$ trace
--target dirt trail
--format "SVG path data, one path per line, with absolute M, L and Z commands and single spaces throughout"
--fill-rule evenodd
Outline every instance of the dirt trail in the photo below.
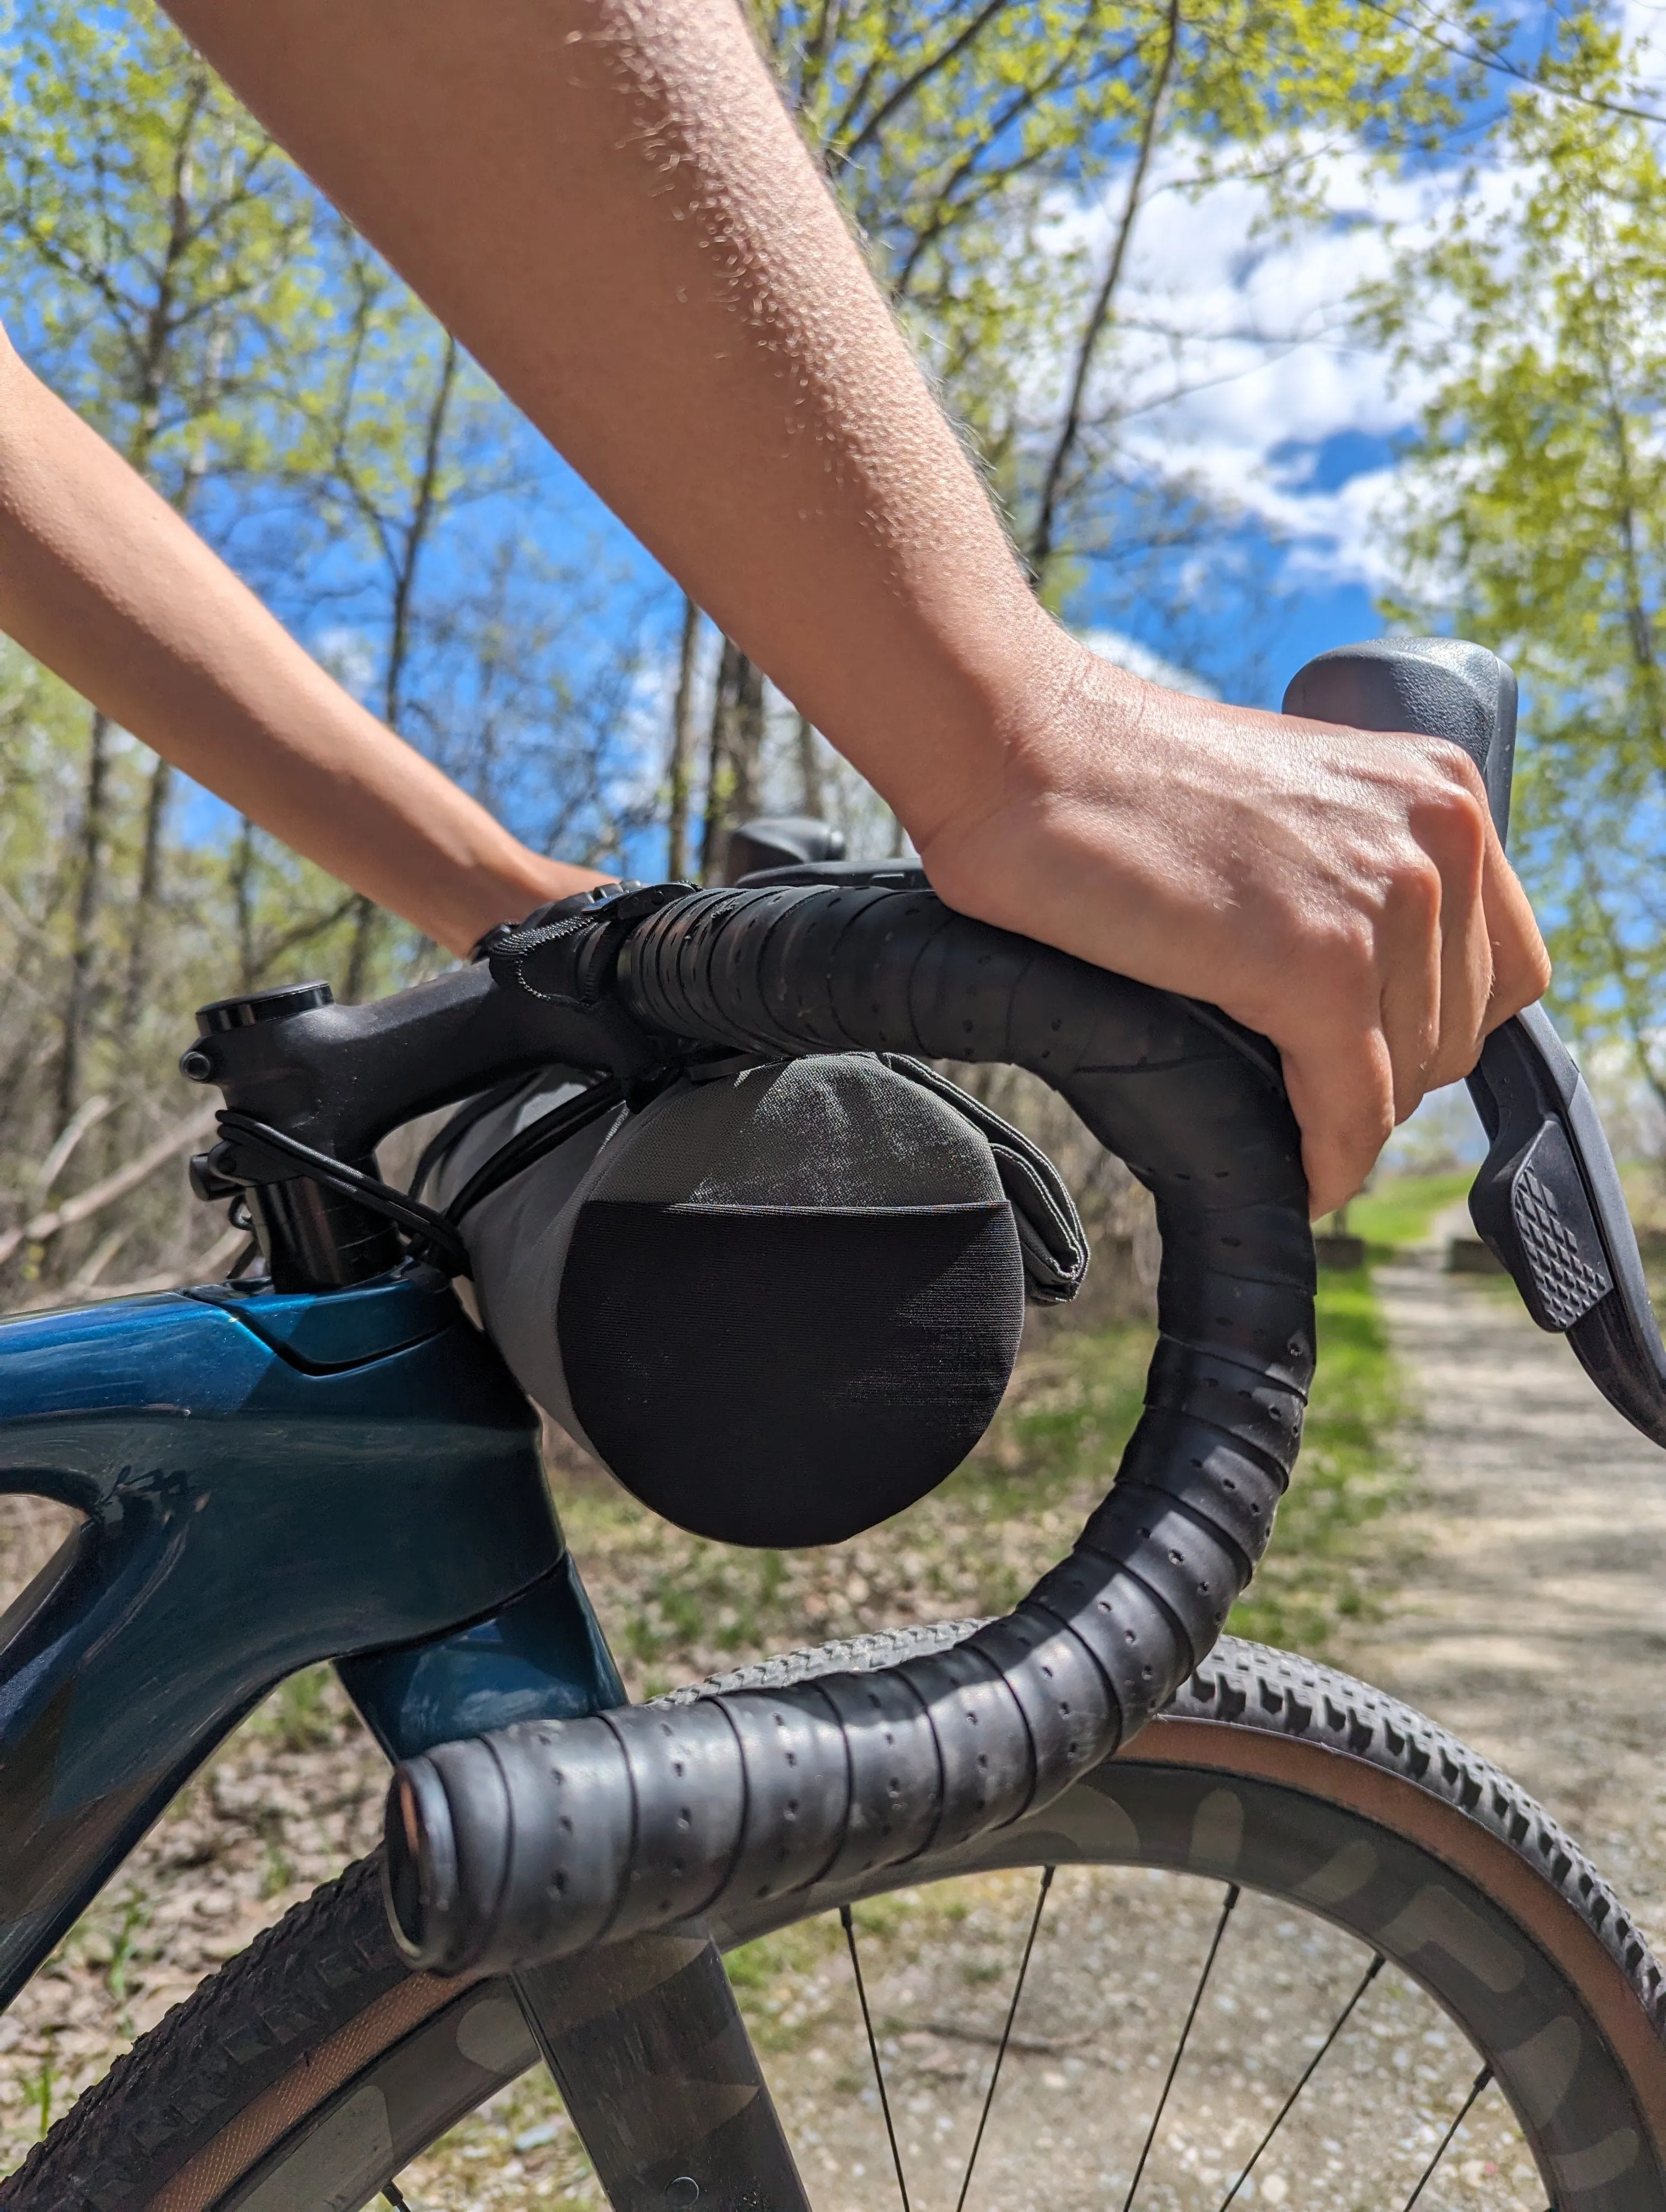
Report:
M 1511 1771 L 1563 1821 L 1639 1917 L 1657 1952 L 1666 1954 L 1666 1748 L 1660 1717 L 1666 1704 L 1666 1459 L 1599 1399 L 1563 1340 L 1536 1330 L 1505 1282 L 1444 1275 L 1431 1249 L 1378 1271 L 1377 1283 L 1419 1413 L 1407 1443 L 1420 1477 L 1406 1531 L 1420 1548 L 1380 1620 L 1350 1638 L 1343 1663 L 1429 1712 Z

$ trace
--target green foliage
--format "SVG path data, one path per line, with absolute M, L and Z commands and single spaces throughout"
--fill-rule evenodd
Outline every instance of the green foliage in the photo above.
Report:
M 1421 1175 L 1378 1176 L 1371 1189 L 1348 1204 L 1349 1230 L 1364 1238 L 1371 1249 L 1392 1254 L 1402 1247 L 1425 1242 L 1436 1217 L 1465 1199 L 1474 1179 L 1474 1169 Z
M 544 846 L 613 861 L 637 816 L 622 798 L 643 631 L 593 568 L 583 580 L 533 554 L 508 514 L 528 488 L 526 453 L 511 410 L 404 288 L 330 210 L 159 15 L 15 0 L 0 115 L 0 307 L 32 362 L 262 585 L 274 605 L 377 709 Z M 1439 141 L 1474 90 L 1465 70 L 1382 11 L 1313 0 L 755 0 L 754 19 L 792 105 L 1056 602 L 1088 559 L 1170 552 L 1215 522 L 1180 486 L 1138 482 L 1124 447 L 1130 362 L 1164 335 L 1160 307 L 1128 292 L 1128 245 L 1153 193 L 1195 194 L 1228 177 L 1251 188 L 1269 225 L 1325 217 L 1318 164 L 1341 138 L 1389 162 Z M 246 825 L 185 823 L 168 771 L 13 657 L 0 666 L 0 859 L 4 951 L 0 1151 L 18 1163 L 11 1218 L 52 1194 L 24 1186 L 81 1109 L 119 1099 L 58 1170 L 84 1185 L 185 1111 L 172 1072 L 180 1012 L 198 1000 L 322 971 L 351 996 L 403 981 L 423 955 L 408 934 Z M 185 1264 L 207 1230 L 168 1181 L 58 1244 L 15 1255 L 13 1288 L 33 1294 Z
M 546 848 L 617 856 L 622 829 L 618 752 L 638 663 L 642 622 L 612 614 L 609 642 L 574 651 L 612 582 L 594 562 L 582 580 L 528 552 L 515 532 L 457 537 L 470 514 L 526 489 L 520 421 L 409 293 L 336 216 L 159 13 L 19 0 L 8 15 L 6 84 L 0 93 L 0 313 L 24 358 L 200 530 L 229 553 L 350 688 Z M 171 770 L 0 641 L 0 1229 L 104 1176 L 197 1105 L 174 1067 L 194 1005 L 322 972 L 345 997 L 371 996 L 409 978 L 431 954 L 403 925 L 183 787 Z M 73 1231 L 12 1252 L 0 1303 L 151 1280 L 232 1256 L 224 1224 L 187 1198 L 176 1165 Z
M 314 197 L 262 131 L 159 14 L 77 10 L 57 0 L 17 0 L 7 27 L 11 98 L 0 128 L 0 210 L 3 210 L 8 279 L 27 269 L 28 282 L 5 290 L 24 309 L 23 337 L 63 395 L 183 508 L 208 477 L 250 462 L 286 356 L 313 311 L 307 251 L 317 211 Z
M 1511 848 L 1548 928 L 1560 1009 L 1589 1037 L 1622 1037 L 1642 1074 L 1661 1092 L 1651 1036 L 1666 982 L 1666 916 L 1659 867 L 1666 828 L 1666 704 L 1660 662 L 1666 565 L 1666 446 L 1660 438 L 1666 382 L 1666 188 L 1657 139 L 1643 123 L 1587 101 L 1624 102 L 1632 90 L 1626 51 L 1606 19 L 1585 9 L 1562 19 L 1545 82 L 1578 99 L 1517 95 L 1454 220 L 1367 301 L 1367 325 L 1431 390 L 1403 474 L 1407 494 L 1395 532 L 1408 584 L 1389 612 L 1410 622 L 1450 625 L 1510 657 L 1524 679 L 1524 719 Z
M 106 9 L 90 17 L 55 0 L 19 0 L 8 24 L 9 99 L 0 121 L 0 310 L 29 362 L 196 526 L 222 540 L 290 465 L 297 422 L 289 382 L 319 312 L 321 218 L 315 194 L 160 15 Z M 345 955 L 349 911 L 341 887 L 244 827 L 225 838 L 181 827 L 173 772 L 9 648 L 0 653 L 0 932 L 7 953 L 0 1030 L 9 1078 L 0 1091 L 0 1137 L 12 1206 L 24 1216 L 55 1195 L 37 1169 L 45 1159 L 83 1188 L 185 1117 L 192 1103 L 173 1069 L 190 1006 L 235 988 L 293 979 Z M 222 1237 L 223 1224 L 186 1201 L 175 1170 L 51 1246 L 24 1244 L 10 1260 L 14 1296 L 147 1278 Z M 91 1116 L 72 1154 L 54 1155 L 80 1115 Z
M 1017 536 L 1039 558 L 1051 597 L 1066 588 L 1081 556 L 1105 553 L 1131 499 L 1119 454 L 1126 391 L 1119 392 L 1128 240 L 1152 191 L 1195 194 L 1230 177 L 1259 192 L 1268 222 L 1328 217 L 1317 180 L 1322 156 L 1343 137 L 1389 160 L 1438 141 L 1475 89 L 1474 73 L 1382 12 L 1329 0 L 753 0 L 752 16 L 799 118 L 1011 515 Z M 1037 536 L 1050 477 L 1060 513 L 1045 548 Z M 1085 377 L 1081 419 L 1070 425 L 1066 391 L 1074 368 Z M 1146 341 L 1166 311 L 1146 301 L 1135 319 Z
M 340 1698 L 331 1666 L 321 1664 L 307 1668 L 285 1680 L 261 1707 L 251 1725 L 271 1737 L 277 1751 L 300 1753 L 333 1741 L 338 1732 Z

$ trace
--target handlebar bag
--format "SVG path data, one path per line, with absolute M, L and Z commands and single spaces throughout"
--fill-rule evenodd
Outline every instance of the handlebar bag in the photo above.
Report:
M 877 1523 L 926 1494 L 960 1463 L 987 1428 L 1009 1380 L 1022 1328 L 1026 1278 L 1019 1230 L 987 1129 L 937 1091 L 866 1054 L 847 1053 L 685 1073 L 636 1113 L 623 1109 L 576 1134 L 471 1210 L 463 1223 L 485 1326 L 526 1391 L 646 1504 L 681 1528 L 729 1543 L 783 1548 L 838 1541 Z M 445 1168 L 441 1201 L 532 1110 L 525 1099 L 485 1115 Z

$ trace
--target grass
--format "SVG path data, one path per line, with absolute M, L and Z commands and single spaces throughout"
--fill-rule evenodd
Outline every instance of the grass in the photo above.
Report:
M 1347 1210 L 1349 1231 L 1364 1238 L 1376 1257 L 1386 1256 L 1402 1246 L 1425 1242 L 1438 1215 L 1466 1200 L 1475 1174 L 1472 1169 L 1440 1173 L 1384 1178 L 1371 1190 L 1351 1202 Z
M 248 1724 L 254 1731 L 271 1739 L 277 1751 L 301 1753 L 334 1741 L 339 1734 L 339 1696 L 331 1667 L 325 1663 L 309 1667 L 286 1679 L 258 1711 Z

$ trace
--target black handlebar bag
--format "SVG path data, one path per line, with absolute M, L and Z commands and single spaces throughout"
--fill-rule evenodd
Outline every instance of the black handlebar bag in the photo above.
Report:
M 796 1547 L 837 1541 L 870 1527 L 923 1496 L 959 1465 L 988 1427 L 1011 1376 L 1026 1295 L 1072 1296 L 1087 1260 L 1079 1220 L 1049 1163 L 995 1116 L 926 1068 L 852 1054 L 721 1066 L 683 1076 L 636 1113 L 618 1107 L 471 1208 L 462 1224 L 481 1280 L 496 1285 L 483 1322 L 526 1391 L 651 1509 L 691 1532 L 742 1546 Z M 477 1120 L 444 1164 L 441 1202 L 508 1138 L 573 1093 L 544 1085 Z

